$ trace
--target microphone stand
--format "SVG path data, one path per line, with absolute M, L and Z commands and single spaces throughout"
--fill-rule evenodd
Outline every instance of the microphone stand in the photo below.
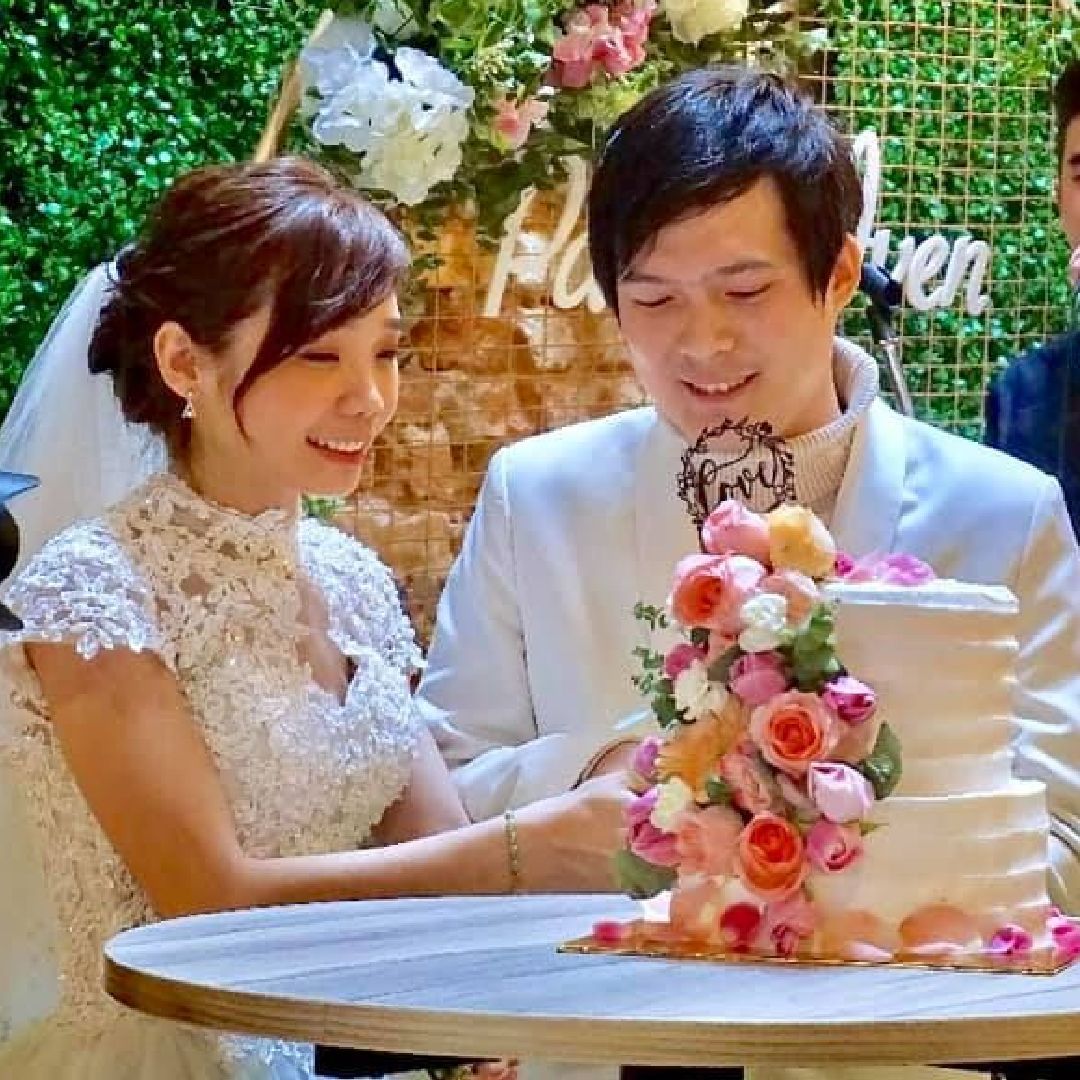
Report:
M 887 272 L 872 264 L 863 264 L 859 289 L 867 295 L 869 302 L 867 312 L 875 345 L 885 356 L 888 377 L 901 412 L 907 416 L 914 416 L 914 406 L 902 367 L 900 338 L 895 328 L 894 320 L 896 309 L 902 298 L 902 287 Z

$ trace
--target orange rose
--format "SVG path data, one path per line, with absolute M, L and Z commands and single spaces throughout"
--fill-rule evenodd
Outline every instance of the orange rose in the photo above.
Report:
M 736 852 L 736 871 L 745 886 L 759 898 L 768 901 L 783 900 L 793 895 L 802 885 L 808 872 L 803 839 L 797 828 L 783 817 L 769 813 L 756 815 L 739 836 Z
M 803 776 L 813 762 L 825 759 L 834 748 L 837 737 L 837 720 L 816 695 L 797 691 L 790 691 L 753 710 L 750 721 L 750 734 L 765 759 L 775 767 L 793 776 Z

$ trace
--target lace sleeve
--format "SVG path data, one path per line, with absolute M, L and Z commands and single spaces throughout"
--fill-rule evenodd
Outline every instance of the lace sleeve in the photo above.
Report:
M 339 529 L 312 520 L 304 521 L 301 534 L 304 558 L 308 571 L 325 596 L 332 619 L 347 645 L 372 647 L 382 655 L 399 671 L 406 676 L 419 669 L 423 663 L 412 626 L 403 609 L 397 585 L 390 571 L 373 552 Z
M 23 642 L 69 642 L 85 659 L 91 659 L 102 650 L 119 647 L 158 653 L 171 667 L 155 617 L 151 591 L 134 568 L 128 556 L 101 520 L 76 524 L 50 541 L 5 590 L 5 601 L 24 623 L 22 630 L 0 633 L 0 649 Z

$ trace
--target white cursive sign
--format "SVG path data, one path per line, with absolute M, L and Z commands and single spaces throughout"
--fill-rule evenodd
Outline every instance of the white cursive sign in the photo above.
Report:
M 588 184 L 588 165 L 585 159 L 575 156 L 562 159 L 567 175 L 561 212 L 552 236 L 523 251 L 521 241 L 524 222 L 536 194 L 532 188 L 523 193 L 518 209 L 507 219 L 483 309 L 484 316 L 498 316 L 509 281 L 516 278 L 538 279 L 550 274 L 552 304 L 561 309 L 572 309 L 584 304 L 595 314 L 606 306 L 589 264 L 586 233 L 582 223 Z M 982 316 L 991 302 L 984 290 L 991 254 L 988 243 L 963 234 L 951 243 L 938 232 L 918 243 L 911 235 L 900 239 L 896 262 L 889 272 L 903 287 L 906 300 L 917 311 L 947 308 L 955 302 L 966 276 L 965 305 L 968 314 Z M 857 233 L 861 247 L 874 263 L 887 269 L 892 230 L 874 227 L 881 197 L 881 154 L 877 133 L 866 129 L 853 142 L 853 157 L 862 168 L 863 210 Z
M 941 233 L 935 233 L 918 242 L 914 237 L 906 236 L 900 240 L 896 263 L 889 271 L 892 277 L 903 286 L 905 298 L 914 309 L 922 312 L 950 307 L 955 301 L 966 276 L 967 282 L 964 297 L 966 311 L 973 316 L 982 316 L 990 306 L 990 297 L 983 291 L 992 253 L 989 244 L 962 234 L 952 244 Z M 880 203 L 882 170 L 880 145 L 876 132 L 866 129 L 853 142 L 853 155 L 857 165 L 862 164 L 863 210 L 857 233 L 864 254 L 868 252 L 873 263 L 888 269 L 891 229 L 874 227 Z M 944 279 L 937 280 L 944 269 Z

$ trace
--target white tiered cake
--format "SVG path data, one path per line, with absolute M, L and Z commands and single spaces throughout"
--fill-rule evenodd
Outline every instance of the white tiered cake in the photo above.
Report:
M 627 812 L 627 847 L 618 856 L 623 885 L 632 896 L 659 898 L 639 920 L 598 924 L 592 936 L 569 946 L 679 956 L 892 963 L 1052 971 L 1080 954 L 1080 928 L 1054 910 L 1047 899 L 1048 818 L 1043 784 L 1013 777 L 1011 766 L 1018 602 L 1009 590 L 938 579 L 917 559 L 892 555 L 854 561 L 837 553 L 827 530 L 810 511 L 787 504 L 763 518 L 730 501 L 712 511 L 701 530 L 703 551 L 680 561 L 666 610 L 639 607 L 638 616 L 655 628 L 676 624 L 685 639 L 662 654 L 643 649 L 639 688 L 650 698 L 661 732 L 639 746 L 631 775 L 637 797 Z
M 843 873 L 816 875 L 810 890 L 823 910 L 848 908 L 870 911 L 895 927 L 936 905 L 947 905 L 972 920 L 987 943 L 999 927 L 1016 924 L 1033 935 L 1035 947 L 1045 947 L 1049 906 L 1046 889 L 1048 820 L 1044 787 L 1040 782 L 1015 779 L 1011 771 L 1012 695 L 1017 648 L 1018 602 L 1009 590 L 938 579 L 912 588 L 870 583 L 826 585 L 824 595 L 836 603 L 837 650 L 845 664 L 876 691 L 879 717 L 895 732 L 903 752 L 901 780 L 888 798 L 875 803 L 868 820 L 879 827 L 865 836 L 863 856 Z

